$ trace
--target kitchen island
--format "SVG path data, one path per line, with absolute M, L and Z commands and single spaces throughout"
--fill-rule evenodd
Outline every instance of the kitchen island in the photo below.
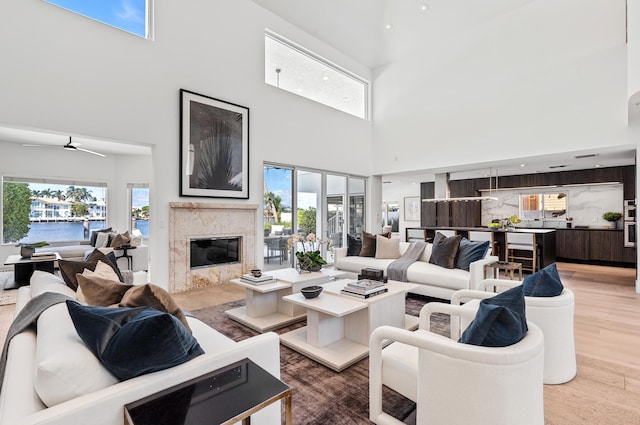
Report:
M 415 227 L 406 229 L 406 241 L 422 239 L 426 241 L 432 241 L 437 231 L 453 231 L 457 235 L 461 235 L 469 240 L 469 232 L 487 232 L 491 234 L 495 253 L 501 261 L 506 261 L 506 233 L 534 234 L 540 256 L 540 268 L 545 267 L 556 262 L 556 229 L 516 228 L 507 230 L 501 229 L 493 230 L 486 227 L 447 227 L 427 226 L 425 227 Z

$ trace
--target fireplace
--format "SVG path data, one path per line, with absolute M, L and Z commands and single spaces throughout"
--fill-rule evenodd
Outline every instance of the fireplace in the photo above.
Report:
M 203 267 L 210 267 L 227 264 L 232 264 L 240 262 L 241 242 L 241 237 L 221 238 L 199 238 L 190 240 L 190 268 L 193 269 Z
M 257 209 L 258 204 L 235 204 L 184 202 L 171 202 L 169 222 L 169 292 L 173 293 L 228 283 L 230 279 L 238 278 L 247 273 L 256 266 Z M 192 254 L 196 254 L 197 265 L 192 265 Z

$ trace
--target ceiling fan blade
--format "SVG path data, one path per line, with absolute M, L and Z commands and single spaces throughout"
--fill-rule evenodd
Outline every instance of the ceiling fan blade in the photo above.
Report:
M 104 154 L 89 150 L 77 147 L 75 149 L 79 151 L 85 152 L 91 154 L 102 157 L 103 157 L 107 156 L 105 155 Z
M 39 147 L 54 148 L 58 148 L 59 146 L 50 145 L 32 144 L 22 144 L 23 147 Z

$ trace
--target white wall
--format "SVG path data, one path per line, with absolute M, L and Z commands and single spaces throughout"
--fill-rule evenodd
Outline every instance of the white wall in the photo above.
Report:
M 625 38 L 625 0 L 538 0 L 472 28 L 461 26 L 457 35 L 446 41 L 450 49 L 436 49 L 441 43 L 424 43 L 424 48 L 408 59 L 374 70 L 374 172 L 385 173 L 435 168 L 446 169 L 451 166 L 595 148 L 635 144 L 639 133 L 627 127 L 627 68 Z
M 422 208 L 422 204 L 420 196 L 420 183 L 414 184 L 386 184 L 382 185 L 382 202 L 398 202 L 399 206 L 399 227 L 398 236 L 404 241 L 405 239 L 407 227 L 420 227 L 420 220 L 414 221 L 413 220 L 409 221 L 405 220 L 404 201 L 405 197 L 418 197 L 420 202 L 420 208 Z
M 248 0 L 235 0 L 155 2 L 155 41 L 148 41 L 80 17 L 41 1 L 4 0 L 0 17 L 0 55 L 2 62 L 0 73 L 0 125 L 44 129 L 153 146 L 153 180 L 151 188 L 151 253 L 154 283 L 167 287 L 168 274 L 168 202 L 178 201 L 179 92 L 182 88 L 250 108 L 250 199 L 241 202 L 262 204 L 262 162 L 267 161 L 294 164 L 364 175 L 371 175 L 371 128 L 370 123 L 264 84 L 264 29 L 268 28 L 367 78 L 372 78 L 368 70 Z M 223 199 L 187 198 L 194 201 L 237 202 Z M 30 170 L 30 161 L 21 160 L 25 173 Z
M 151 156 L 123 156 L 109 155 L 103 158 L 79 152 L 70 152 L 62 149 L 46 148 L 27 148 L 15 143 L 0 142 L 0 173 L 4 176 L 40 178 L 55 178 L 66 181 L 87 181 L 107 184 L 108 190 L 107 220 L 109 226 L 122 233 L 129 228 L 130 213 L 128 209 L 128 200 L 127 183 L 149 183 L 152 169 Z M 7 255 L 18 254 L 18 249 L 12 245 L 0 245 L 0 256 L 3 260 Z

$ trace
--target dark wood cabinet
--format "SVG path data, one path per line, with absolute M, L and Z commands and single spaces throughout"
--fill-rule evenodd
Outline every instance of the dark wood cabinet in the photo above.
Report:
M 556 251 L 557 257 L 561 258 L 581 260 L 587 260 L 590 258 L 589 247 L 589 230 L 566 230 L 558 229 L 556 232 Z
M 588 261 L 596 261 L 616 263 L 636 263 L 636 248 L 624 248 L 624 233 L 620 230 L 600 230 L 596 229 L 584 230 L 577 229 L 569 230 L 558 229 L 556 233 L 556 244 L 557 256 L 562 259 Z

